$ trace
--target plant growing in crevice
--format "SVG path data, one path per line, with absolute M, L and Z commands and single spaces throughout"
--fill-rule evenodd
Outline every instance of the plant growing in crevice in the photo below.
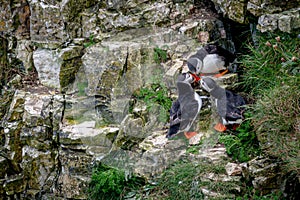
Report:
M 86 82 L 77 82 L 78 96 L 85 96 L 85 90 L 88 86 L 88 83 Z
M 156 63 L 159 64 L 163 62 L 166 62 L 168 57 L 167 51 L 162 49 L 158 47 L 155 47 L 154 50 L 154 58 L 153 58 Z
M 106 166 L 107 165 L 98 165 L 93 171 L 91 179 L 88 190 L 88 198 L 92 200 L 114 200 L 123 199 L 124 195 L 132 191 L 137 190 L 143 185 L 145 184 L 145 180 L 139 177 L 132 175 L 130 176 L 126 174 L 124 170 Z
M 94 39 L 94 35 L 90 35 L 89 37 L 89 41 L 83 44 L 84 47 L 87 48 L 90 46 L 95 45 L 93 44 L 97 44 L 96 43 Z
M 134 97 L 145 102 L 147 107 L 147 110 L 151 111 L 155 104 L 159 104 L 161 107 L 160 112 L 158 117 L 161 122 L 165 122 L 168 120 L 169 116 L 169 112 L 168 112 L 172 104 L 172 100 L 169 96 L 169 92 L 166 86 L 160 83 L 153 83 L 148 86 L 142 88 L 133 94 Z

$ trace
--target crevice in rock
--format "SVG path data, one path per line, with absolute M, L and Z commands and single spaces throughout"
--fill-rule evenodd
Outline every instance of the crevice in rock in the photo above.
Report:
M 123 76 L 125 75 L 128 70 L 128 61 L 129 53 L 129 49 L 127 46 L 126 59 L 125 57 L 125 62 L 120 72 L 120 76 L 117 78 L 119 79 Z
M 57 139 L 53 142 L 55 142 L 54 148 L 56 151 L 57 155 L 57 165 L 55 169 L 56 170 L 55 175 L 56 175 L 54 179 L 54 188 L 58 190 L 60 194 L 61 192 L 62 194 L 61 188 L 59 184 L 59 178 L 62 173 L 62 165 L 60 157 L 60 133 L 59 135 L 60 131 L 58 130 L 54 131 L 53 134 L 55 134 L 55 139 Z M 63 122 L 66 106 L 66 95 L 67 94 L 63 93 L 63 100 L 62 104 L 63 106 L 61 113 L 60 124 L 64 123 Z M 53 126 L 53 121 L 52 124 Z

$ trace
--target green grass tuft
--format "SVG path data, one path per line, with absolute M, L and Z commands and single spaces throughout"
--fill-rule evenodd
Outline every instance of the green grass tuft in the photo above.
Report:
M 259 95 L 263 90 L 270 89 L 275 86 L 279 86 L 292 76 L 299 76 L 300 74 L 299 65 L 300 67 L 300 56 L 299 51 L 300 45 L 300 41 L 295 35 L 283 34 L 276 35 L 271 33 L 267 34 L 259 36 L 259 42 L 258 47 L 251 45 L 247 45 L 250 52 L 249 54 L 242 56 L 243 70 L 242 81 L 243 89 L 253 95 Z
M 251 110 L 252 118 L 251 122 L 254 131 L 257 136 L 262 151 L 268 155 L 279 158 L 286 162 L 286 167 L 287 171 L 293 170 L 300 171 L 299 153 L 300 151 L 300 98 L 299 94 L 300 90 L 300 39 L 294 34 L 280 33 L 276 34 L 272 33 L 262 34 L 259 38 L 259 45 L 256 47 L 249 45 L 250 53 L 242 57 L 242 62 L 244 66 L 244 72 L 242 78 L 242 84 L 245 91 L 252 95 L 253 99 L 255 100 Z
M 151 110 L 155 104 L 159 104 L 161 107 L 161 109 L 158 117 L 160 122 L 166 122 L 169 118 L 169 109 L 171 108 L 172 102 L 171 98 L 169 96 L 169 92 L 167 88 L 167 87 L 162 84 L 158 83 L 152 83 L 151 85 L 142 88 L 134 94 L 136 98 L 145 102 L 147 106 L 147 110 L 151 111 Z
M 139 189 L 145 183 L 144 179 L 134 176 L 126 175 L 125 171 L 120 169 L 110 167 L 103 165 L 101 165 L 94 169 L 89 186 L 88 191 L 88 198 L 92 200 L 115 200 L 122 199 L 128 193 Z

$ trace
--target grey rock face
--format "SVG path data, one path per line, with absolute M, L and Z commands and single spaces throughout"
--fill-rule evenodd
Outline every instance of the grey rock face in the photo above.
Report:
M 248 11 L 255 16 L 259 18 L 257 24 L 258 22 L 258 29 L 263 32 L 269 31 L 273 31 L 278 29 L 281 31 L 290 33 L 292 30 L 296 30 L 299 26 L 299 8 L 300 2 L 299 0 L 285 1 L 279 1 L 271 0 L 273 1 L 261 0 L 262 1 L 254 0 L 240 0 L 236 1 L 226 0 L 213 0 L 218 11 L 232 20 L 242 24 L 244 23 L 248 23 L 248 17 L 245 13 Z
M 292 9 L 288 11 L 283 12 L 276 14 L 264 14 L 259 17 L 258 22 L 258 29 L 262 32 L 279 30 L 285 32 L 291 33 L 294 29 L 296 29 L 300 27 L 300 8 L 295 8 L 297 9 Z

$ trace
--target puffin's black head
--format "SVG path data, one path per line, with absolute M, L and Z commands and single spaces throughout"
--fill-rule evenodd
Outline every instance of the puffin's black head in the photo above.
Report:
M 194 74 L 199 74 L 202 67 L 202 61 L 199 59 L 195 57 L 190 57 L 187 61 L 187 65 L 189 69 L 190 72 Z
M 204 46 L 204 49 L 210 54 L 217 54 L 222 57 L 225 62 L 225 65 L 229 65 L 228 64 L 233 62 L 234 61 L 236 57 L 233 53 L 217 44 L 208 44 Z
M 203 47 L 209 54 L 218 54 L 218 46 L 215 44 L 208 44 Z
M 189 73 L 181 73 L 183 74 L 179 74 L 177 78 L 177 82 L 184 82 L 191 83 L 195 80 L 194 79 Z
M 202 87 L 208 92 L 214 91 L 213 90 L 217 87 L 218 87 L 217 83 L 211 78 L 207 77 L 203 77 L 200 82 Z

